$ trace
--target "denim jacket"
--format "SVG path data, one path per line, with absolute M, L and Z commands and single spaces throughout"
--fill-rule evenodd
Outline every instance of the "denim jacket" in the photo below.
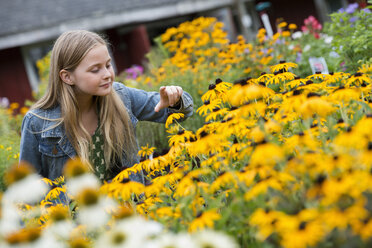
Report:
M 64 165 L 68 159 L 77 156 L 76 152 L 67 137 L 63 125 L 55 126 L 57 122 L 52 120 L 61 118 L 61 111 L 59 106 L 47 110 L 39 109 L 30 110 L 25 116 L 22 123 L 22 129 L 20 147 L 20 160 L 26 161 L 33 165 L 38 173 L 42 176 L 53 180 L 62 175 Z M 170 113 L 176 112 L 185 114 L 185 118 L 191 116 L 193 112 L 193 101 L 191 96 L 185 91 L 181 97 L 181 106 L 178 110 L 170 108 L 163 109 L 158 112 L 154 112 L 154 108 L 161 98 L 159 92 L 148 92 L 141 90 L 127 87 L 120 83 L 114 82 L 112 86 L 123 102 L 127 110 L 134 128 L 135 128 L 138 121 L 150 121 L 164 123 Z M 121 163 L 122 169 L 133 166 L 125 157 Z M 143 182 L 143 178 L 139 175 L 132 175 L 131 180 Z

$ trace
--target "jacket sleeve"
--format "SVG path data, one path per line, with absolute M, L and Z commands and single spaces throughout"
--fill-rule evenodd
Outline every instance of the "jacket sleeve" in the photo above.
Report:
M 35 169 L 38 174 L 42 175 L 41 157 L 41 153 L 39 151 L 39 142 L 37 133 L 34 127 L 33 126 L 32 118 L 31 114 L 27 113 L 23 119 L 21 130 L 20 153 L 19 161 L 25 161 L 31 164 Z
M 170 107 L 163 109 L 158 112 L 155 112 L 154 109 L 157 104 L 160 100 L 160 94 L 157 92 L 148 92 L 143 90 L 127 87 L 126 88 L 131 104 L 131 110 L 138 120 L 160 122 L 165 123 L 168 116 L 172 113 L 183 113 L 185 116 L 185 118 L 190 117 L 193 113 L 193 100 L 189 93 L 183 91 L 180 101 L 180 105 L 178 109 Z

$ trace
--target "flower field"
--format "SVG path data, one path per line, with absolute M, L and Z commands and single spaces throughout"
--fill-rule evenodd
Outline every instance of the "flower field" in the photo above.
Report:
M 299 39 L 293 38 L 297 26 L 283 22 L 274 37 L 267 37 L 263 29 L 258 32 L 256 41 L 250 43 L 240 36 L 235 43 L 228 40 L 222 24 L 211 18 L 202 17 L 169 29 L 157 40 L 159 47 L 148 55 L 150 65 L 147 72 L 130 81 L 135 87 L 152 90 L 168 84 L 178 84 L 194 97 L 195 115 L 185 122 L 178 122 L 182 115 L 172 114 L 162 127 L 149 124 L 154 135 L 167 133 L 166 145 L 167 151 L 154 156 L 155 147 L 143 138 L 149 134 L 139 130 L 141 162 L 121 172 L 110 182 L 101 183 L 78 159 L 69 161 L 65 168 L 65 177 L 54 181 L 39 178 L 25 162 L 9 168 L 3 177 L 8 189 L 1 195 L 0 234 L 0 247 L 153 247 L 157 248 L 176 247 L 226 248 L 233 247 L 370 247 L 372 243 L 372 100 L 372 64 L 368 53 L 354 61 L 338 52 L 339 57 L 328 56 L 337 38 L 328 43 L 325 31 L 308 32 L 306 28 Z M 313 53 L 322 53 L 328 64 L 329 73 L 311 72 L 307 61 L 313 49 L 305 50 L 306 45 L 317 46 Z M 147 181 L 146 185 L 128 180 L 131 173 L 143 173 Z M 367 10 L 354 13 L 359 18 L 353 22 L 356 30 L 358 20 L 371 19 Z

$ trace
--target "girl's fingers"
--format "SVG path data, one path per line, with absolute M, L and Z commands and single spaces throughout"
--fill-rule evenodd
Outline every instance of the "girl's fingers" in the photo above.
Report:
M 169 105 L 170 106 L 174 106 L 179 100 L 183 93 L 183 89 L 181 87 L 177 86 L 162 86 L 159 91 L 160 93 L 161 99 L 160 101 L 165 103 L 166 105 L 166 101 Z
M 176 87 L 178 93 L 178 97 L 177 102 L 179 99 L 179 97 L 180 99 L 183 93 L 183 89 L 181 87 L 177 86 Z
M 178 95 L 177 89 L 173 86 L 171 86 L 168 88 L 169 92 L 168 96 L 169 100 L 169 104 L 170 106 L 174 106 L 175 102 L 176 104 L 177 98 L 177 93 Z

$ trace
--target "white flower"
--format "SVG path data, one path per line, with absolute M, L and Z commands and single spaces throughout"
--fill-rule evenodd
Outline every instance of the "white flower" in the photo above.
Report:
M 10 185 L 6 191 L 3 196 L 3 201 L 5 202 L 7 201 L 17 203 L 23 203 L 32 204 L 40 201 L 47 192 L 49 188 L 42 180 L 41 176 L 35 174 L 31 174 L 21 180 L 14 183 Z
M 59 242 L 54 238 L 55 237 L 44 235 L 42 231 L 41 234 L 37 239 L 30 242 L 21 243 L 17 244 L 9 244 L 3 243 L 5 244 L 0 243 L 1 246 L 0 247 L 5 248 L 52 248 L 50 247 L 57 248 L 62 248 L 66 246 Z
M 97 189 L 99 188 L 101 184 L 97 177 L 94 174 L 90 173 L 85 173 L 83 175 L 69 179 L 66 183 L 67 192 L 72 195 L 75 196 L 84 189 L 87 188 L 92 188 Z
M 1 216 L 2 214 L 2 219 L 0 219 L 0 233 L 3 234 L 9 234 L 22 228 L 21 223 L 21 218 L 15 205 L 11 203 L 7 203 L 3 202 L 2 205 L 2 211 Z
M 107 206 L 104 201 L 100 199 L 97 204 L 89 206 L 84 206 L 80 207 L 78 212 L 77 215 L 77 219 L 80 224 L 85 225 L 89 229 L 94 229 L 99 228 L 106 224 L 107 224 L 108 221 L 110 217 L 106 210 Z
M 303 51 L 306 52 L 310 50 L 311 48 L 312 47 L 308 44 L 304 47 Z
M 63 220 L 65 221 L 61 221 L 55 222 L 48 226 L 48 227 L 45 231 L 45 235 L 48 236 L 52 236 L 57 238 L 58 239 L 62 238 L 64 240 L 68 240 L 71 232 L 76 226 L 74 223 L 69 220 Z
M 143 248 L 147 246 L 147 244 L 153 243 L 155 245 L 156 243 L 153 238 L 161 233 L 163 229 L 162 225 L 160 223 L 153 221 L 148 221 L 141 217 L 137 216 L 133 216 L 122 220 L 119 220 L 113 225 L 111 230 L 103 234 L 97 241 L 95 247 L 118 247 L 139 248 Z
M 138 216 L 132 216 L 132 217 L 124 219 L 118 223 L 117 224 L 118 228 L 119 228 L 126 231 L 131 232 L 136 235 L 137 238 L 141 240 L 141 239 L 145 239 L 151 236 L 157 235 L 161 233 L 163 229 L 163 226 L 159 223 L 155 221 L 147 220 L 142 217 Z
M 332 50 L 329 54 L 330 57 L 337 58 L 341 56 L 337 53 L 338 52 L 333 51 Z
M 144 248 L 165 248 L 169 247 L 176 248 L 192 248 L 197 247 L 196 243 L 195 243 L 190 235 L 186 233 L 172 234 L 174 233 L 168 233 L 158 236 L 156 239 L 150 240 L 145 244 Z
M 201 231 L 194 234 L 194 237 L 197 244 L 196 248 L 197 247 L 204 248 L 202 247 L 217 248 L 238 248 L 238 246 L 236 242 L 229 236 L 221 232 L 206 229 Z
M 298 32 L 294 32 L 292 35 L 293 40 L 294 39 L 298 39 L 298 38 L 302 37 L 302 32 L 300 31 L 296 31 Z
M 94 247 L 99 248 L 111 247 L 112 248 L 123 248 L 127 247 L 130 248 L 135 248 L 140 247 L 141 244 L 136 243 L 134 238 L 132 237 L 132 233 L 121 230 L 118 228 L 114 226 L 111 230 L 108 231 L 103 233 L 98 239 L 95 244 Z
M 329 36 L 325 34 L 323 35 L 324 41 L 326 44 L 330 44 L 332 42 L 333 38 L 332 36 Z

